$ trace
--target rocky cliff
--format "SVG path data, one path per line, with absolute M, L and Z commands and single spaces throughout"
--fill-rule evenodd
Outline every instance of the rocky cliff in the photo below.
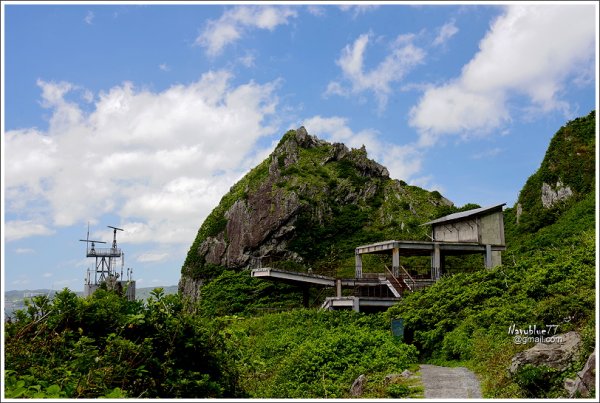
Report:
M 419 225 L 433 218 L 452 211 L 452 203 L 436 192 L 430 192 L 391 178 L 385 167 L 368 158 L 365 148 L 351 149 L 340 143 L 329 143 L 307 133 L 304 127 L 286 133 L 270 156 L 234 185 L 203 223 L 190 249 L 183 267 L 179 286 L 181 293 L 196 299 L 202 284 L 218 276 L 226 270 L 242 270 L 262 263 L 290 267 L 312 267 L 317 271 L 338 266 L 345 259 L 352 258 L 357 245 L 389 239 L 425 239 L 425 229 Z

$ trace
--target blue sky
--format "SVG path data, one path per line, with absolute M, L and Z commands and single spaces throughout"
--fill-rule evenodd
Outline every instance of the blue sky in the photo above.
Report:
M 89 222 L 91 238 L 110 241 L 113 235 L 107 224 L 124 228 L 118 239 L 140 287 L 177 284 L 183 261 L 201 223 L 231 186 L 271 152 L 285 131 L 304 125 L 311 135 L 357 148 L 365 145 L 370 157 L 387 166 L 392 177 L 441 193 L 458 206 L 473 202 L 484 206 L 503 202 L 512 207 L 525 180 L 538 168 L 552 135 L 567 121 L 595 110 L 597 101 L 598 4 L 594 2 L 567 3 L 395 4 L 256 3 L 251 5 L 229 4 L 15 4 L 3 1 L 3 114 L 2 118 L 3 286 L 4 290 L 45 288 L 82 290 L 85 271 L 94 264 L 85 257 L 84 239 Z

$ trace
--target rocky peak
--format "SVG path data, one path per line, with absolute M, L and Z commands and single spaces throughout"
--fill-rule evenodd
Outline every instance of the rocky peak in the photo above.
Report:
M 331 262 L 333 250 L 337 254 L 352 255 L 359 242 L 397 238 L 410 231 L 413 237 L 424 230 L 418 225 L 432 217 L 443 203 L 437 194 L 390 179 L 388 170 L 380 164 L 368 158 L 366 148 L 350 149 L 342 143 L 330 143 L 309 134 L 303 126 L 285 134 L 271 155 L 234 185 L 203 223 L 183 265 L 180 289 L 194 300 L 200 294 L 192 290 L 216 277 L 225 270 L 240 270 L 252 267 L 261 261 L 282 261 L 290 264 L 317 265 L 324 260 Z

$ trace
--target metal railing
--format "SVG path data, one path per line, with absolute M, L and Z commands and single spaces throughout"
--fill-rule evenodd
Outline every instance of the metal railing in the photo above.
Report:
M 94 256 L 99 257 L 120 257 L 121 255 L 121 249 L 119 248 L 92 248 L 87 251 L 87 255 L 90 257 Z
M 400 274 L 401 278 L 411 291 L 414 291 L 416 287 L 416 283 L 414 279 L 404 267 L 405 266 L 400 265 L 399 268 L 404 272 Z M 407 283 L 407 279 L 409 280 L 412 285 L 412 287 Z

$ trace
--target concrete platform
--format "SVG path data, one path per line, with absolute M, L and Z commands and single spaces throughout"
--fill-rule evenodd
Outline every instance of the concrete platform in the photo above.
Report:
M 367 309 L 378 309 L 385 310 L 397 303 L 401 299 L 399 298 L 362 297 L 349 296 L 345 297 L 327 297 L 321 307 L 323 309 L 333 310 L 338 309 L 351 309 L 357 312 L 365 311 Z

